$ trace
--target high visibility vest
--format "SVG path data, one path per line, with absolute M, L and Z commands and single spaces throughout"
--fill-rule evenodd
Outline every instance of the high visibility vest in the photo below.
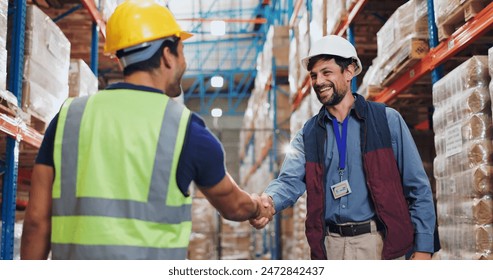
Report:
M 177 167 L 191 114 L 186 107 L 172 100 L 167 95 L 133 90 L 106 90 L 94 95 L 67 100 L 60 110 L 54 145 L 55 176 L 52 198 L 52 259 L 185 259 L 191 231 L 191 198 L 183 195 L 179 189 L 176 180 Z

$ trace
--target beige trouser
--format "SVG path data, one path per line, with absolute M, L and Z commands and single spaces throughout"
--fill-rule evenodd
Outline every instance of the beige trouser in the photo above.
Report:
M 326 237 L 325 242 L 327 253 L 328 260 L 380 260 L 383 247 L 383 237 L 382 233 L 377 231 L 376 223 L 372 221 L 371 226 L 371 233 L 361 234 L 362 235 L 344 237 L 336 233 L 330 232 Z

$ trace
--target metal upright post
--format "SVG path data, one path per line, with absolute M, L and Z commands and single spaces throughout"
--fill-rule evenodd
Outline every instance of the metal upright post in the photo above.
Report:
M 350 24 L 347 30 L 347 35 L 348 41 L 356 47 L 355 42 L 354 29 L 354 25 L 352 24 Z M 357 79 L 354 77 L 351 82 L 351 88 L 352 92 L 356 92 L 357 90 Z
M 272 159 L 271 172 L 273 172 L 273 177 L 276 178 L 279 172 L 278 167 L 278 149 L 277 145 L 278 139 L 277 109 L 277 84 L 276 77 L 277 69 L 276 60 L 274 56 L 272 59 L 272 74 L 271 89 L 272 99 L 271 110 L 273 110 L 273 125 L 272 148 Z M 277 260 L 281 259 L 282 253 L 282 248 L 281 237 L 282 233 L 281 228 L 281 217 L 280 212 L 274 216 L 274 241 L 272 253 L 272 258 Z
M 95 76 L 98 77 L 98 62 L 99 42 L 99 27 L 97 23 L 93 22 L 92 25 L 92 32 L 91 53 L 91 62 L 90 60 L 91 69 Z
M 429 43 L 430 49 L 435 48 L 439 43 L 436 22 L 435 23 L 434 5 L 433 0 L 429 0 L 427 1 L 428 11 L 428 23 L 429 39 Z M 443 66 L 439 66 L 432 70 L 432 82 L 433 84 L 443 77 Z
M 9 260 L 13 259 L 14 247 L 14 235 L 15 215 L 18 167 L 19 149 L 19 143 L 20 139 L 17 138 L 7 137 L 6 160 L 6 171 L 4 177 L 2 195 L 3 199 L 2 206 L 2 224 L 1 247 L 0 257 L 4 260 Z M 11 73 L 9 83 L 9 89 L 17 98 L 19 107 L 21 107 L 22 93 L 22 84 L 24 57 L 24 48 L 26 9 L 26 1 L 22 0 L 17 0 L 14 2 L 13 25 L 13 31 L 11 52 Z

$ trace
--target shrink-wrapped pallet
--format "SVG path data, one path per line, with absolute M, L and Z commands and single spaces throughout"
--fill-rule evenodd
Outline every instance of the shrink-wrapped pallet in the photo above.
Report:
M 452 196 L 459 198 L 468 198 L 481 197 L 487 195 L 493 195 L 493 166 L 486 164 L 482 164 L 461 172 L 456 172 L 447 176 L 443 176 L 436 181 L 436 194 L 441 198 L 446 198 Z
M 347 15 L 347 9 L 346 5 L 345 0 L 334 0 L 329 2 L 331 4 L 326 6 L 326 14 L 327 12 L 326 21 L 326 29 L 327 33 L 325 34 L 334 34 L 340 24 L 344 19 Z
M 34 114 L 43 121 L 47 122 L 56 114 L 64 100 L 68 97 L 68 75 L 70 60 L 70 43 L 58 26 L 45 14 L 37 6 L 28 6 L 26 15 L 25 57 L 22 109 L 30 114 Z
M 217 240 L 218 236 L 218 217 L 216 209 L 213 207 L 193 182 L 190 187 L 192 199 L 192 232 L 190 238 L 190 243 L 188 249 L 188 259 L 204 260 L 217 259 L 217 248 L 218 244 Z
M 6 48 L 7 36 L 7 29 L 8 25 L 7 21 L 8 15 L 8 1 L 0 1 L 0 98 L 3 103 L 9 107 L 18 107 L 18 100 L 16 96 L 7 90 L 7 65 L 8 53 Z
M 465 223 L 472 225 L 479 225 L 477 226 L 493 223 L 493 202 L 491 196 L 486 195 L 480 198 L 468 198 L 446 197 L 444 201 L 440 196 L 437 206 L 438 218 L 438 224 L 441 226 L 452 226 Z M 440 236 L 447 240 L 449 236 Z M 462 244 L 455 244 L 460 247 Z
M 326 27 L 327 21 L 326 23 L 327 13 L 327 1 L 323 0 L 312 0 L 312 8 L 310 26 L 310 43 L 312 44 L 320 39 L 327 34 Z
M 446 225 L 439 227 L 439 234 L 442 236 L 450 236 L 451 238 L 442 239 L 441 242 L 442 250 L 449 256 L 443 257 L 447 259 L 480 259 L 482 254 L 493 251 L 493 228 L 492 224 L 482 225 L 474 225 L 465 223 L 467 224 Z M 457 249 L 456 244 L 462 244 L 461 249 Z
M 488 61 L 486 56 L 473 56 L 450 72 L 449 74 L 441 79 L 433 85 L 433 103 L 435 107 L 440 106 L 444 106 L 450 98 L 457 98 L 458 93 L 468 89 L 475 88 L 487 87 L 491 79 L 488 70 Z
M 383 59 L 391 57 L 398 51 L 402 44 L 411 38 L 416 38 L 425 39 L 428 37 L 427 28 L 427 5 L 425 0 L 411 0 L 399 7 L 391 16 L 377 33 L 377 56 Z
M 6 90 L 7 66 L 7 52 L 6 47 L 7 29 L 8 7 L 8 1 L 1 1 L 0 6 L 0 92 Z
M 72 97 L 84 96 L 91 95 L 96 93 L 98 89 L 98 80 L 87 64 L 81 59 L 71 59 L 70 63 L 69 74 L 69 96 Z
M 493 193 L 493 182 L 492 178 L 493 164 L 492 123 L 491 98 L 487 87 L 490 81 L 487 64 L 487 58 L 483 56 L 474 56 L 459 66 L 433 85 L 433 103 L 435 110 L 433 117 L 433 126 L 435 134 L 435 148 L 437 156 L 434 161 L 434 174 L 436 181 L 437 213 L 439 228 L 443 249 L 439 255 L 440 259 L 474 259 L 489 258 L 488 248 L 488 242 L 484 242 L 485 236 L 489 236 L 490 225 L 493 221 L 493 203 L 491 197 Z
M 488 50 L 488 65 L 490 77 L 493 77 L 493 47 Z M 490 96 L 493 96 L 493 79 L 491 79 L 489 86 Z
M 427 54 L 429 50 L 427 40 L 428 36 L 427 21 L 427 4 L 425 0 L 411 0 L 399 7 L 392 15 L 377 33 L 377 55 L 381 61 L 385 61 L 382 71 L 382 79 L 379 84 L 386 85 L 393 81 L 398 75 L 413 65 Z

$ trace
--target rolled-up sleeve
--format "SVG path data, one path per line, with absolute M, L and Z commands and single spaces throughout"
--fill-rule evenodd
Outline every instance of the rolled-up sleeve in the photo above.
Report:
M 274 202 L 276 213 L 293 205 L 302 194 L 306 191 L 305 178 L 305 163 L 304 146 L 302 130 L 299 130 L 290 143 L 290 150 L 286 155 L 279 174 L 278 178 L 274 179 L 268 186 L 265 191 L 265 193 L 271 196 Z
M 431 187 L 428 177 L 424 169 L 422 161 L 412 136 L 406 124 L 399 113 L 391 108 L 387 108 L 386 112 L 392 139 L 392 145 L 394 154 L 397 161 L 401 176 L 404 194 L 409 203 L 409 209 L 412 221 L 415 231 L 415 238 L 414 251 L 434 253 L 434 231 L 436 222 L 436 218 Z

